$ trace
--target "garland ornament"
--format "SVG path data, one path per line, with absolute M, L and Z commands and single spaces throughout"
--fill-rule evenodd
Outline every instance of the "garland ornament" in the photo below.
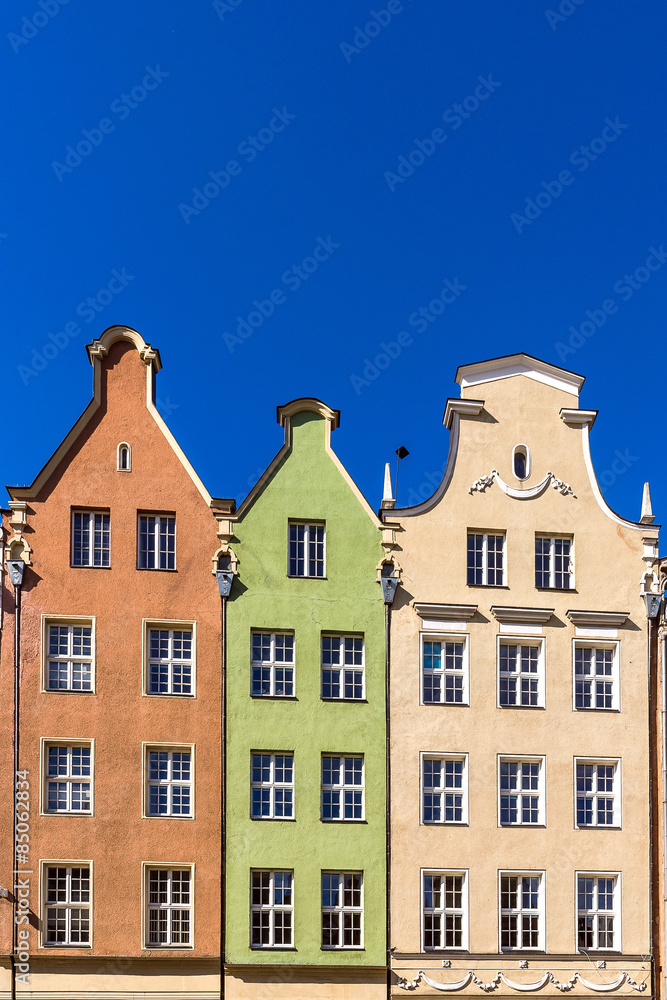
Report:
M 530 488 L 522 490 L 511 487 L 501 479 L 497 470 L 493 469 L 489 475 L 478 478 L 468 490 L 469 494 L 476 492 L 483 492 L 496 482 L 503 492 L 510 497 L 518 499 L 532 499 L 542 494 L 546 489 L 550 485 L 564 496 L 571 495 L 576 499 L 576 495 L 569 484 L 555 476 L 553 472 L 549 471 L 541 482 Z
M 537 992 L 549 983 L 562 992 L 570 992 L 579 981 L 587 990 L 600 993 L 609 993 L 617 990 L 626 983 L 634 990 L 641 992 L 646 989 L 646 980 L 638 983 L 625 971 L 611 983 L 591 982 L 583 977 L 577 971 L 567 982 L 560 982 L 549 970 L 537 981 L 530 983 L 518 983 L 508 979 L 500 970 L 488 983 L 478 978 L 473 971 L 469 971 L 462 979 L 452 983 L 445 983 L 430 979 L 421 969 L 414 980 L 408 981 L 400 976 L 397 981 L 397 986 L 407 991 L 415 990 L 421 981 L 433 989 L 443 992 L 455 992 L 466 988 L 471 982 L 485 993 L 492 993 L 501 983 L 517 992 Z

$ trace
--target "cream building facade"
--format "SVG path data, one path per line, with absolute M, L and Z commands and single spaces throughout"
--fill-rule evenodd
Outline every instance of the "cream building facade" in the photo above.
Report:
M 450 431 L 449 457 L 443 480 L 433 496 L 418 506 L 397 510 L 387 496 L 381 513 L 402 572 L 391 618 L 391 902 L 392 996 L 489 993 L 585 996 L 610 991 L 653 995 L 651 856 L 651 735 L 654 728 L 649 693 L 647 593 L 657 593 L 657 532 L 646 496 L 640 522 L 624 521 L 605 504 L 592 467 L 588 440 L 597 412 L 578 408 L 582 377 L 521 354 L 458 368 L 461 398 L 448 400 L 444 420 Z

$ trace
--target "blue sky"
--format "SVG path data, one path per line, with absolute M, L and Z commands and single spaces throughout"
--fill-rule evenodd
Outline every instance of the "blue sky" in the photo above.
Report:
M 667 486 L 658 431 L 665 374 L 663 324 L 667 291 L 664 68 L 667 9 L 656 0 L 515 0 L 509 5 L 480 0 L 339 0 L 335 3 L 293 4 L 264 0 L 118 0 L 110 5 L 76 0 L 4 0 L 0 38 L 5 146 L 0 244 L 4 325 L 3 378 L 8 422 L 3 457 L 4 483 L 29 483 L 91 398 L 92 374 L 83 346 L 115 322 L 133 326 L 162 353 L 157 395 L 162 413 L 212 494 L 242 498 L 282 443 L 274 407 L 300 395 L 316 395 L 343 412 L 332 444 L 374 506 L 379 504 L 383 466 L 400 444 L 411 451 L 402 464 L 399 502 L 408 503 L 443 468 L 447 445 L 442 416 L 457 365 L 522 350 L 588 376 L 580 405 L 601 410 L 591 439 L 594 459 L 609 504 L 626 517 L 639 518 L 642 482 L 650 478 L 658 521 L 667 507 Z M 383 369 L 374 364 L 384 342 L 396 356 Z M 428 307 L 445 290 L 440 316 Z

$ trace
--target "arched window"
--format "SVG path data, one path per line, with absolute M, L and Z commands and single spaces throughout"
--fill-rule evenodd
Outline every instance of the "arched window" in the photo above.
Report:
M 529 478 L 530 474 L 530 453 L 528 447 L 522 444 L 514 446 L 512 459 L 514 476 L 519 480 L 525 480 Z
M 117 467 L 118 471 L 131 471 L 131 448 L 129 444 L 125 443 L 119 443 L 117 451 Z

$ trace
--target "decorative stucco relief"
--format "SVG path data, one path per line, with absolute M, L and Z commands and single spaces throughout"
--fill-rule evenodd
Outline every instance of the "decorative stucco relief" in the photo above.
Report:
M 484 492 L 495 481 L 505 494 L 515 499 L 532 499 L 542 494 L 546 489 L 550 485 L 561 494 L 565 496 L 569 494 L 576 498 L 576 495 L 569 484 L 556 477 L 553 472 L 548 471 L 544 479 L 538 484 L 528 489 L 521 490 L 511 487 L 501 479 L 497 470 L 493 469 L 489 475 L 480 477 L 473 483 L 468 492 L 472 495 L 475 491 Z
M 397 986 L 407 991 L 416 989 L 421 980 L 432 989 L 443 992 L 454 992 L 462 990 L 472 983 L 486 993 L 493 992 L 502 984 L 518 992 L 536 992 L 551 984 L 562 992 L 570 992 L 578 982 L 587 989 L 594 992 L 607 993 L 614 992 L 626 983 L 631 989 L 641 992 L 646 989 L 646 980 L 638 983 L 626 972 L 611 982 L 592 982 L 582 977 L 578 971 L 566 982 L 559 981 L 549 970 L 537 981 L 530 983 L 518 983 L 509 979 L 500 970 L 489 982 L 485 982 L 470 971 L 460 980 L 450 983 L 433 980 L 420 970 L 414 980 L 408 981 L 399 976 Z

